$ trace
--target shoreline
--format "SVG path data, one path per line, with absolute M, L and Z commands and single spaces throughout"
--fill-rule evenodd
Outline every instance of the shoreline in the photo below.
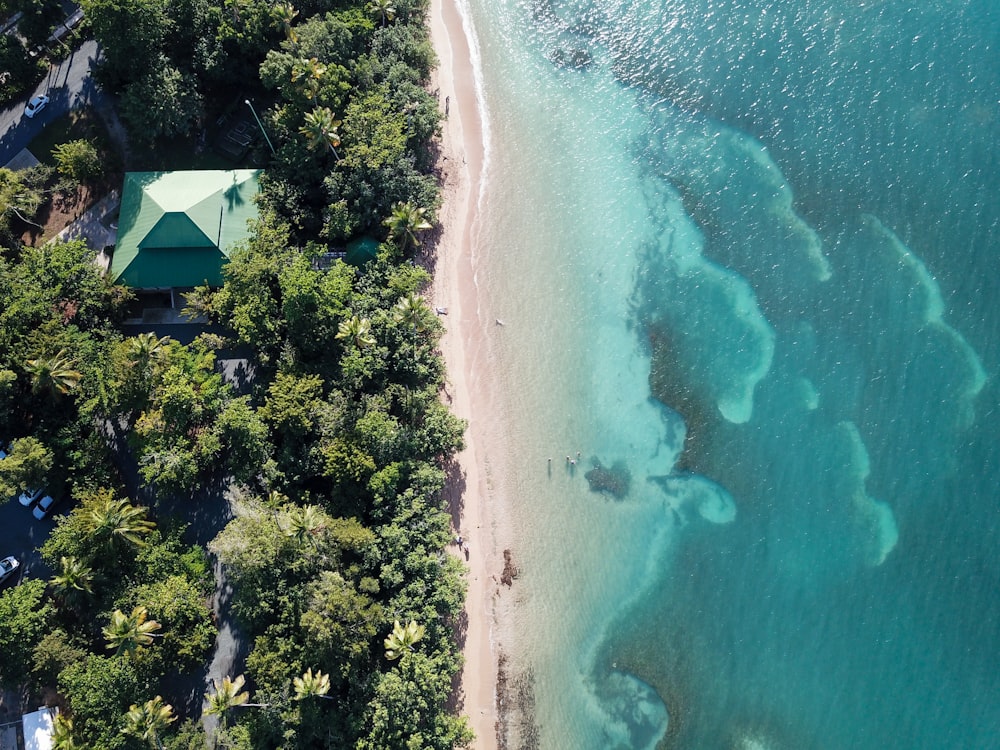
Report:
M 449 310 L 442 320 L 446 329 L 440 344 L 447 371 L 447 395 L 454 415 L 467 420 L 466 447 L 456 457 L 461 476 L 448 478 L 453 514 L 461 513 L 457 532 L 467 540 L 467 580 L 465 636 L 458 707 L 477 737 L 474 746 L 478 750 L 495 750 L 498 746 L 497 680 L 498 662 L 494 646 L 496 577 L 490 577 L 490 563 L 498 559 L 495 518 L 491 508 L 487 456 L 488 437 L 482 426 L 495 421 L 484 416 L 491 413 L 490 394 L 483 386 L 483 375 L 489 372 L 485 354 L 485 324 L 481 319 L 473 256 L 479 192 L 483 176 L 485 150 L 471 52 L 456 0 L 432 0 L 429 13 L 430 38 L 439 60 L 432 85 L 439 90 L 439 105 L 443 112 L 440 166 L 443 177 L 443 202 L 439 217 L 441 232 L 437 246 L 432 305 Z

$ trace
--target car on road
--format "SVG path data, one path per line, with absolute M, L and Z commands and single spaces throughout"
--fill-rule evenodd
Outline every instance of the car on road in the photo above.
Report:
M 27 489 L 21 493 L 18 499 L 19 503 L 23 506 L 28 507 L 34 504 L 43 494 L 44 490 L 40 489 L 36 490 Z
M 0 585 L 13 576 L 20 566 L 19 562 L 14 556 L 9 556 L 0 560 Z
M 39 500 L 38 502 L 32 510 L 33 516 L 38 520 L 44 520 L 51 512 L 57 502 L 53 497 L 48 495 Z
M 32 118 L 48 104 L 50 98 L 46 95 L 39 95 L 32 98 L 25 107 L 25 114 L 28 118 Z

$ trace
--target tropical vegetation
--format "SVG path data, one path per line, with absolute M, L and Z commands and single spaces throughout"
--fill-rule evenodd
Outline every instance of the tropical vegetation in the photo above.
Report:
M 0 169 L 0 437 L 14 439 L 10 457 L 0 461 L 0 489 L 7 497 L 26 486 L 42 486 L 67 502 L 40 551 L 49 574 L 0 591 L 0 685 L 58 696 L 63 712 L 57 727 L 60 747 L 135 748 L 449 748 L 469 745 L 471 733 L 450 699 L 461 660 L 455 637 L 464 596 L 461 561 L 445 552 L 452 535 L 443 496 L 447 464 L 462 444 L 463 427 L 438 398 L 446 375 L 436 346 L 443 328 L 424 297 L 431 276 L 417 261 L 439 204 L 434 145 L 440 118 L 428 81 L 435 59 L 425 28 L 426 0 L 275 3 L 265 0 L 82 0 L 91 29 L 103 48 L 100 84 L 120 97 L 120 114 L 136 146 L 186 142 L 193 148 L 205 124 L 252 96 L 274 149 L 259 142 L 250 157 L 264 169 L 259 220 L 231 254 L 222 288 L 194 290 L 187 310 L 212 326 L 189 343 L 122 325 L 133 294 L 102 277 L 83 242 L 59 242 L 40 248 L 21 245 L 11 227 L 32 217 L 40 199 L 36 181 Z M 216 638 L 213 562 L 221 565 L 234 624 L 248 645 L 248 655 L 203 692 L 201 677 Z M 377 258 L 363 266 L 315 261 L 362 236 L 381 242 Z M 58 148 L 59 169 L 78 177 L 94 170 L 92 145 L 76 140 Z M 240 383 L 224 376 L 219 362 L 240 350 L 250 376 Z

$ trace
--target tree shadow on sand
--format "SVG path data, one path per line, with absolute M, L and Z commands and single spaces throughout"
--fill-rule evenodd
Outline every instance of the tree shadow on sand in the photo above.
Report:
M 464 498 L 467 485 L 465 472 L 456 457 L 450 457 L 443 467 L 446 475 L 445 485 L 442 491 L 447 510 L 450 516 L 453 528 L 460 529 L 462 513 L 464 508 Z

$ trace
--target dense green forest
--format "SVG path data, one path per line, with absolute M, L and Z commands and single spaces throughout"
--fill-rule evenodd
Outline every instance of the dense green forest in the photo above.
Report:
M 461 660 L 455 640 L 465 593 L 461 562 L 445 551 L 452 534 L 443 496 L 446 466 L 462 442 L 464 426 L 438 399 L 445 372 L 436 346 L 442 326 L 421 295 L 431 277 L 412 258 L 439 205 L 434 146 L 439 130 L 438 105 L 428 86 L 435 58 L 426 34 L 426 0 L 339 2 L 304 0 L 295 6 L 259 0 L 83 0 L 89 29 L 104 49 L 98 80 L 116 99 L 132 145 L 152 155 L 197 142 L 206 124 L 252 97 L 270 139 L 257 142 L 251 158 L 264 169 L 259 220 L 227 264 L 222 288 L 198 288 L 187 299 L 187 313 L 215 324 L 188 345 L 151 333 L 129 336 L 121 324 L 133 294 L 104 278 L 80 241 L 28 247 L 16 241 L 16 223 L 33 210 L 22 177 L 0 179 L 4 247 L 0 256 L 0 440 L 13 439 L 9 457 L 0 461 L 0 492 L 9 498 L 26 487 L 43 487 L 63 500 L 62 513 L 40 553 L 52 577 L 26 580 L 0 593 L 0 684 L 60 703 L 56 747 L 96 748 L 449 748 L 469 745 L 472 732 L 449 706 Z M 218 627 L 210 608 L 213 558 L 220 561 L 231 589 L 229 605 L 250 648 L 244 665 L 190 705 L 183 691 L 202 680 Z M 362 266 L 313 262 L 358 236 L 381 242 L 377 258 Z M 228 502 L 236 515 L 204 549 L 193 543 L 188 521 Z M 252 378 L 237 387 L 222 377 L 217 359 L 236 349 L 247 359 Z M 217 716 L 206 737 L 200 713 Z

